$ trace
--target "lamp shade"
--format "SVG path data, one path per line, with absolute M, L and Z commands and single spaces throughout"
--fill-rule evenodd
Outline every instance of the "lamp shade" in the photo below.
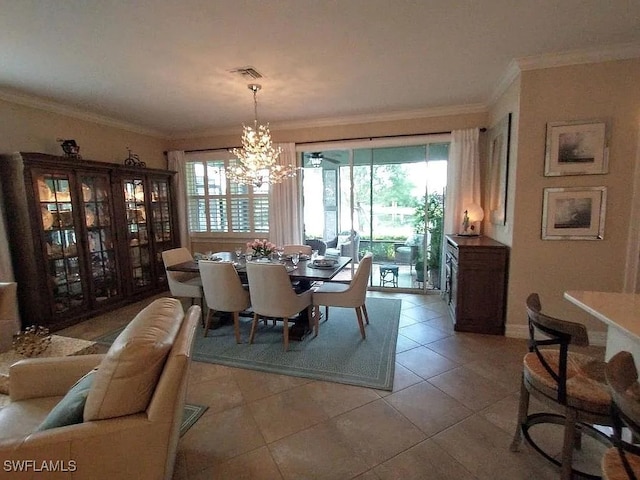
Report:
M 474 222 L 479 222 L 483 220 L 484 216 L 484 211 L 477 203 L 473 203 L 466 206 L 465 209 L 469 218 L 469 222 L 473 223 Z

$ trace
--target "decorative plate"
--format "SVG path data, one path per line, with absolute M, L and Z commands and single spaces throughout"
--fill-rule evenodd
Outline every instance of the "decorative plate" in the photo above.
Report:
M 50 230 L 53 225 L 53 221 L 54 221 L 52 213 L 45 207 L 42 207 L 41 210 L 43 225 L 44 230 Z
M 39 178 L 37 182 L 39 194 L 39 198 L 41 202 L 47 202 L 52 201 L 53 197 L 51 189 L 49 187 L 42 178 Z
M 90 187 L 83 183 L 82 185 L 83 199 L 85 203 L 91 201 L 93 194 L 93 193 Z

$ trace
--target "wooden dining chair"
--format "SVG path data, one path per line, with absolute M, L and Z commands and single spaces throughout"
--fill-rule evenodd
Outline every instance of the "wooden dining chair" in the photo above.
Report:
M 369 319 L 365 304 L 367 288 L 372 266 L 372 253 L 368 252 L 361 260 L 352 280 L 349 284 L 345 284 L 334 282 L 325 282 L 313 292 L 314 317 L 314 334 L 317 335 L 319 328 L 319 306 L 325 305 L 325 322 L 329 317 L 329 306 L 354 308 L 356 313 L 357 318 L 362 338 L 365 339 L 366 335 L 362 316 L 369 325 Z
M 206 261 L 202 260 L 198 262 L 207 309 L 206 320 L 204 328 L 204 336 L 207 336 L 214 312 L 227 312 L 232 313 L 236 343 L 241 343 L 241 339 L 239 323 L 240 312 L 247 310 L 251 305 L 249 291 L 243 285 L 233 263 L 228 261 Z
M 301 293 L 296 293 L 293 288 L 285 264 L 269 263 L 247 262 L 246 266 L 251 302 L 254 313 L 249 341 L 252 345 L 260 317 L 266 317 L 283 320 L 284 351 L 288 351 L 289 341 L 289 318 L 307 309 L 307 317 L 311 319 L 312 293 L 309 289 Z
M 601 462 L 603 480 L 640 480 L 640 447 L 637 442 L 640 437 L 640 383 L 638 383 L 638 374 L 634 359 L 631 353 L 626 351 L 619 351 L 607 363 L 604 374 L 612 396 L 612 412 L 614 427 L 614 446 L 606 451 Z M 623 439 L 623 428 L 629 429 L 631 438 Z M 632 443 L 632 438 L 636 443 Z
M 586 434 L 610 447 L 610 439 L 593 425 L 613 426 L 610 412 L 612 403 L 605 380 L 605 363 L 591 356 L 569 350 L 569 345 L 588 346 L 589 342 L 586 327 L 582 324 L 543 315 L 539 295 L 533 292 L 526 300 L 529 332 L 529 351 L 524 358 L 517 427 L 511 446 L 511 451 L 517 451 L 523 437 L 541 455 L 561 469 L 561 480 L 569 480 L 575 475 L 589 478 L 589 474 L 573 469 L 573 449 L 580 445 L 580 435 Z M 553 453 L 545 451 L 531 436 L 529 430 L 536 425 L 546 423 L 562 425 L 565 431 L 560 461 Z M 530 394 L 549 407 L 551 412 L 529 414 Z

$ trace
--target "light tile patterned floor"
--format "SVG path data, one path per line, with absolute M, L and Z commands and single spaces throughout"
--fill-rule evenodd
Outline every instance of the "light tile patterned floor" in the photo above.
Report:
M 208 410 L 180 441 L 174 480 L 244 479 L 248 480 L 351 479 L 368 480 L 409 479 L 556 479 L 559 472 L 524 444 L 519 453 L 510 453 L 509 448 L 515 426 L 522 358 L 526 350 L 525 341 L 498 336 L 454 333 L 442 301 L 438 295 L 389 294 L 376 292 L 369 295 L 402 298 L 401 322 L 397 349 L 394 391 L 389 392 L 194 362 L 191 368 L 187 402 L 209 405 Z M 91 339 L 115 328 L 113 324 L 87 321 L 62 333 Z M 579 460 L 597 472 L 602 448 L 585 444 Z M 550 428 L 540 434 L 559 453 L 559 430 Z

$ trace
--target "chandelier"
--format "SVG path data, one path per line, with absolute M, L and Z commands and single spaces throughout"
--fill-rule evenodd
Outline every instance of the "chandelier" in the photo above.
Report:
M 243 125 L 242 148 L 234 148 L 230 151 L 237 159 L 237 163 L 227 168 L 226 173 L 231 182 L 247 185 L 253 185 L 258 188 L 265 184 L 273 184 L 280 183 L 287 178 L 294 177 L 298 168 L 292 165 L 281 165 L 276 162 L 281 153 L 281 148 L 273 146 L 269 126 L 258 124 L 257 105 L 256 93 L 261 89 L 261 85 L 249 83 L 248 88 L 253 92 L 254 102 L 254 126 L 250 127 Z

